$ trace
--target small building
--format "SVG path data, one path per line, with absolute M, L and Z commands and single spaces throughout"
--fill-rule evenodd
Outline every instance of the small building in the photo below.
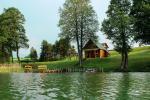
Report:
M 96 43 L 92 40 L 91 39 L 84 45 L 83 49 L 85 58 L 97 58 L 95 57 L 102 58 L 107 57 L 109 54 L 108 50 L 106 49 L 108 49 L 108 45 L 105 43 Z

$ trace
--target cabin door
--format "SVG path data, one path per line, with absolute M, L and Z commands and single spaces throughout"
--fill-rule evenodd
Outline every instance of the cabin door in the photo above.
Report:
M 88 51 L 88 56 L 86 57 L 91 58 L 95 58 L 95 53 L 92 49 L 91 51 Z

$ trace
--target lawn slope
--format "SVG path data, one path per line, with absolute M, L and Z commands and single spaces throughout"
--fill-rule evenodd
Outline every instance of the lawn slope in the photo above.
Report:
M 128 71 L 137 72 L 148 71 L 149 73 L 150 69 L 150 46 L 144 46 L 146 47 L 142 47 L 134 48 L 129 54 L 129 64 Z M 103 67 L 104 71 L 118 71 L 119 66 L 121 61 L 121 57 L 118 53 L 114 51 L 110 51 L 110 56 L 106 58 L 100 59 L 89 59 L 85 61 L 83 65 L 87 67 L 92 67 L 90 66 L 97 67 Z

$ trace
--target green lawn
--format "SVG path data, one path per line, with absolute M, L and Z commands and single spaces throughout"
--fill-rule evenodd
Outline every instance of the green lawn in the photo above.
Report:
M 145 46 L 147 47 L 134 48 L 129 54 L 129 71 L 136 72 L 136 71 L 140 72 L 145 71 L 150 71 L 150 46 Z M 100 59 L 99 58 L 93 59 L 88 59 L 84 60 L 83 65 L 83 67 L 94 67 L 101 68 L 101 67 L 103 68 L 105 72 L 118 71 L 121 60 L 121 56 L 116 52 L 114 51 L 110 51 L 110 56 L 106 58 Z M 49 69 L 59 68 L 78 67 L 77 62 L 78 64 L 77 60 L 73 59 L 75 60 L 63 60 L 59 61 L 45 62 L 41 62 L 31 63 L 36 66 L 39 65 L 47 65 Z
M 127 70 L 135 72 L 138 71 L 150 71 L 150 46 L 145 46 L 147 47 L 134 48 L 129 54 L 129 69 Z M 101 59 L 89 59 L 85 61 L 83 65 L 87 67 L 93 66 L 94 68 L 94 66 L 97 67 L 103 67 L 104 71 L 118 71 L 119 66 L 121 61 L 121 57 L 117 52 L 113 51 L 110 52 L 110 57 L 105 58 Z

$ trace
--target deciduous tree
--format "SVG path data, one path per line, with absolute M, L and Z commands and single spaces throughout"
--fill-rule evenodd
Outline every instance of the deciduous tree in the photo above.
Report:
M 17 52 L 17 57 L 19 62 L 20 62 L 19 51 L 20 48 L 28 48 L 28 40 L 26 35 L 25 34 L 25 30 L 23 24 L 24 26 L 25 19 L 23 15 L 17 8 L 11 7 L 12 8 L 4 9 L 4 11 L 1 16 L 0 21 L 1 28 L 0 29 L 0 36 L 1 40 L 0 43 L 2 50 L 3 54 L 4 52 L 8 51 L 8 54 L 13 58 L 13 55 L 12 52 L 15 51 Z M 12 58 L 12 62 L 13 60 Z M 4 50 L 5 48 L 5 51 Z
M 77 44 L 77 48 L 79 56 L 79 63 L 81 67 L 82 65 L 82 48 L 84 44 L 87 40 L 91 38 L 95 40 L 97 40 L 97 36 L 96 33 L 98 30 L 98 23 L 97 16 L 90 3 L 90 0 L 66 0 L 66 2 L 64 4 L 63 8 L 60 9 L 60 15 L 59 26 L 61 29 L 60 37 L 69 37 L 69 39 L 74 41 L 75 40 Z
M 102 29 L 101 29 L 106 35 L 108 39 L 112 40 L 112 42 L 114 45 L 115 50 L 121 54 L 122 58 L 121 64 L 121 68 L 122 70 L 126 70 L 128 67 L 128 53 L 131 49 L 132 39 L 132 27 L 131 22 L 132 20 L 129 15 L 131 6 L 130 0 L 111 0 L 110 4 L 108 8 L 107 15 L 108 18 L 103 21 L 102 25 Z

